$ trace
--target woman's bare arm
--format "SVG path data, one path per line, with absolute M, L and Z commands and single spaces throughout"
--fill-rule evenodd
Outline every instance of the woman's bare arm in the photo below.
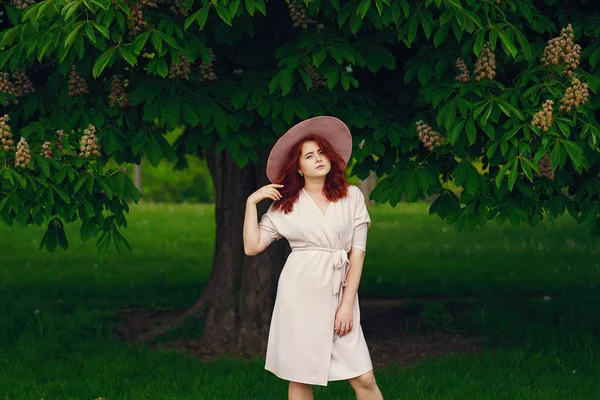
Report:
M 342 304 L 348 305 L 349 307 L 353 307 L 354 302 L 360 282 L 365 256 L 365 252 L 356 248 L 351 248 L 349 255 L 350 267 L 346 279 L 347 285 L 344 289 L 342 300 Z
M 257 211 L 257 204 L 264 199 L 268 197 L 276 201 L 282 198 L 276 187 L 283 187 L 283 185 L 274 184 L 270 184 L 262 187 L 249 196 L 246 202 L 246 206 L 243 230 L 244 251 L 246 255 L 251 256 L 257 255 L 268 247 L 265 241 L 261 240 Z
M 267 245 L 260 237 L 260 232 L 258 222 L 257 209 L 257 205 L 247 200 L 244 223 L 243 232 L 244 251 L 246 255 L 251 256 L 257 255 L 265 249 Z

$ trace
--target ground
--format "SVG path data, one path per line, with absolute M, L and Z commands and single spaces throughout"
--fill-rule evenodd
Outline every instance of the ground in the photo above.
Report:
M 419 324 L 420 316 L 409 312 L 402 305 L 407 302 L 403 300 L 371 300 L 361 300 L 361 310 L 362 326 L 370 351 L 374 368 L 378 369 L 394 365 L 400 367 L 407 367 L 415 364 L 425 358 L 434 358 L 439 356 L 463 353 L 475 353 L 483 340 L 475 335 L 462 334 L 442 329 L 438 330 L 429 329 L 423 324 Z M 122 309 L 120 313 L 121 319 L 116 329 L 118 336 L 126 341 L 131 341 L 140 333 L 152 326 L 158 321 L 175 314 L 181 310 L 172 310 L 162 311 L 139 309 Z M 195 338 L 188 339 L 181 337 L 176 337 L 161 343 L 161 346 L 183 351 L 203 360 L 211 360 L 223 356 L 223 353 L 216 353 L 204 349 Z M 421 332 L 414 332 L 421 325 Z

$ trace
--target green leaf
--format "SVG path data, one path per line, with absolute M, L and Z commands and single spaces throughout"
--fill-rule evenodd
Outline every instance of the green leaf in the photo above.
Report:
M 425 34 L 426 39 L 429 40 L 430 37 L 433 29 L 433 26 L 427 14 L 423 12 L 424 13 L 420 13 L 420 18 L 421 26 Z
M 0 48 L 3 48 L 8 45 L 12 45 L 12 44 L 14 40 L 17 36 L 19 31 L 23 27 L 16 26 L 15 27 L 5 30 L 2 33 L 2 39 L 0 42 Z
M 505 135 L 504 140 L 507 141 L 511 139 L 514 136 L 521 130 L 522 126 L 520 125 L 514 128 Z
M 145 151 L 148 159 L 153 167 L 157 167 L 162 159 L 162 152 L 159 144 L 156 138 L 152 135 L 148 135 L 148 141 L 146 145 Z
M 381 0 L 376 0 L 376 5 L 378 12 L 379 15 L 381 16 L 383 13 L 383 1 Z
M 207 3 L 204 7 L 199 10 L 197 22 L 198 22 L 199 30 L 203 30 L 206 22 L 208 18 L 209 12 L 210 7 L 211 3 Z
M 371 5 L 371 0 L 363 0 L 361 4 L 359 6 L 357 12 L 361 19 L 364 19 Z
M 229 13 L 232 18 L 236 15 L 238 10 L 241 3 L 241 0 L 234 0 L 230 3 L 229 8 Z
M 76 194 L 90 176 L 86 174 L 85 174 L 81 175 L 80 176 L 78 181 L 75 185 L 73 190 Z
M 484 125 L 487 123 L 488 119 L 491 114 L 494 104 L 493 102 L 490 102 L 486 113 L 485 111 L 482 116 L 481 121 L 482 125 Z
M 232 26 L 232 20 L 229 12 L 226 7 L 220 4 L 215 4 L 215 7 L 217 12 L 219 16 L 227 25 Z
M 64 43 L 64 47 L 68 49 L 72 45 L 75 40 L 80 29 L 84 26 L 85 22 L 86 21 L 80 21 L 74 26 L 72 31 L 67 36 Z
M 170 126 L 174 129 L 178 127 L 180 123 L 179 120 L 181 112 L 181 107 L 179 102 L 173 102 L 170 108 L 169 114 L 168 117 L 168 122 Z
M 521 160 L 521 167 L 523 171 L 527 177 L 532 183 L 533 181 L 533 173 L 528 163 L 524 162 L 522 162 L 528 158 L 526 157 L 522 157 Z M 523 192 L 523 190 L 527 190 L 531 191 L 531 194 L 533 194 L 533 190 L 527 186 L 522 185 L 518 185 L 521 192 Z M 523 189 L 523 187 L 527 187 L 527 189 Z M 532 196 L 527 196 L 530 197 Z
M 218 133 L 223 137 L 228 133 L 229 119 L 229 114 L 225 112 L 222 108 L 217 105 L 215 105 L 213 113 L 213 123 Z
M 457 142 L 460 137 L 465 125 L 466 121 L 467 120 L 460 120 L 454 127 L 451 132 L 450 139 L 451 144 L 453 145 Z
M 110 232 L 106 232 L 102 235 L 101 235 L 96 244 L 97 246 L 97 256 L 99 260 L 103 260 L 104 256 L 105 256 L 106 252 L 110 246 L 111 237 Z
M 499 171 L 495 178 L 495 183 L 497 188 L 499 189 L 502 183 L 502 181 L 504 177 L 508 171 L 513 165 L 516 161 L 516 159 L 513 159 L 513 160 L 504 165 Z
M 57 242 L 56 227 L 54 223 L 50 221 L 40 243 L 39 250 L 45 247 L 47 251 L 52 252 L 55 250 Z
M 455 179 L 455 184 L 459 186 L 463 186 L 469 194 L 473 195 L 478 191 L 479 185 L 480 176 L 478 172 L 475 167 L 471 164 L 467 162 L 463 161 L 454 168 L 452 174 Z
M 460 186 L 464 183 L 467 174 L 466 163 L 462 162 L 455 167 L 455 168 L 452 173 L 453 178 L 454 177 L 456 185 Z
M 289 69 L 285 69 L 281 72 L 280 76 L 279 83 L 281 87 L 283 96 L 287 95 L 291 90 L 292 86 L 292 84 L 293 70 Z
M 246 0 L 245 3 L 246 8 L 250 16 L 254 16 L 255 8 L 254 0 Z
M 564 155 L 565 151 L 560 144 L 561 143 L 557 141 L 555 144 L 551 154 L 550 159 L 553 171 L 560 167 L 561 165 L 561 161 L 564 157 Z
M 488 158 L 492 158 L 492 157 L 495 152 L 497 148 L 500 143 L 499 139 L 498 141 L 493 142 L 488 149 L 486 153 L 486 154 Z
M 440 218 L 444 219 L 452 213 L 460 210 L 459 200 L 457 196 L 453 193 L 449 191 L 446 191 L 436 198 L 429 208 L 429 214 L 432 215 L 437 214 Z
M 124 173 L 123 172 L 124 177 L 125 185 L 127 193 L 134 201 L 137 205 L 141 198 L 141 194 L 131 179 Z
M 599 60 L 600 62 L 600 46 L 598 46 L 594 52 L 589 56 L 588 60 L 590 64 L 594 69 L 598 63 Z M 2 47 L 1 44 L 0 47 Z
M 471 118 L 469 118 L 466 128 L 468 141 L 472 146 L 475 142 L 476 138 L 476 132 L 477 132 L 474 120 Z
M 186 101 L 181 103 L 182 110 L 184 117 L 189 124 L 194 127 L 199 123 L 199 118 L 194 109 L 188 101 Z
M 569 125 L 559 118 L 558 117 L 555 121 L 560 130 L 567 139 L 570 135 L 570 129 Z
M 441 44 L 447 39 L 450 26 L 450 24 L 445 24 L 438 28 L 434 36 L 433 41 L 434 46 L 437 47 Z
M 506 110 L 510 110 L 512 113 L 517 115 L 520 120 L 521 120 L 525 119 L 521 111 L 510 103 L 505 100 L 501 99 L 497 99 L 498 104 L 503 106 Z M 506 114 L 507 111 L 503 110 Z
M 131 65 L 134 66 L 137 64 L 137 57 L 128 50 L 123 47 L 119 47 L 119 52 L 124 59 Z
M 410 14 L 410 6 L 407 0 L 400 0 L 400 5 L 404 14 L 405 18 L 408 18 Z
M 352 34 L 356 34 L 356 33 L 360 28 L 363 22 L 363 19 L 357 14 L 359 13 L 352 13 L 350 16 L 350 21 L 349 23 Z
M 433 71 L 430 65 L 428 64 L 422 64 L 418 70 L 418 76 L 419 82 L 423 85 L 427 85 L 430 81 L 433 76 Z
M 64 224 L 63 223 L 60 219 L 56 218 L 55 217 L 56 225 L 56 229 L 55 229 L 57 236 L 59 246 L 65 250 L 69 249 L 68 248 L 68 242 L 64 228 Z
M 235 110 L 238 110 L 245 106 L 248 100 L 250 94 L 250 90 L 244 90 L 233 95 L 231 99 L 231 102 Z
M 498 29 L 498 34 L 502 42 L 508 51 L 510 55 L 514 58 L 516 57 L 518 51 L 517 50 L 512 41 L 507 35 L 504 31 Z
M 70 198 L 63 190 L 54 185 L 50 185 L 51 187 L 59 196 L 65 203 L 69 204 L 71 199 Z
M 517 40 L 519 43 L 521 50 L 528 61 L 533 56 L 531 46 L 529 42 L 525 36 L 519 29 L 513 28 L 515 32 Z
M 36 163 L 42 172 L 42 176 L 46 178 L 46 179 L 50 177 L 50 167 L 48 162 L 45 157 L 36 154 L 35 159 Z
M 415 40 L 419 23 L 418 16 L 417 12 L 416 14 L 415 12 L 409 21 L 409 25 L 407 41 L 408 44 L 412 43 Z
M 525 163 L 530 169 L 531 169 L 537 173 L 539 174 L 540 172 L 538 167 L 532 160 L 527 157 L 521 157 L 521 163 L 523 167 Z
M 112 230 L 113 238 L 113 240 L 115 244 L 115 247 L 117 251 L 120 255 L 125 257 L 129 255 L 131 251 L 130 245 L 129 244 L 127 240 L 122 235 L 118 230 L 116 227 Z
M 459 43 L 462 39 L 464 34 L 464 30 L 461 27 L 459 23 L 456 19 L 453 19 L 451 23 L 452 29 Z
M 577 143 L 567 140 L 562 140 L 562 143 L 566 150 L 569 156 L 577 169 L 579 170 L 581 165 L 584 160 L 584 155 L 583 150 Z
M 93 21 L 91 22 L 96 29 L 97 30 L 102 34 L 105 38 L 110 40 L 110 37 L 109 32 L 107 28 L 100 25 Z
M 266 16 L 266 6 L 264 1 L 262 0 L 253 0 L 254 2 L 255 7 L 260 11 L 263 16 Z
M 16 26 L 20 24 L 21 20 L 21 11 L 14 7 L 15 6 L 6 2 L 4 4 L 4 8 L 5 10 L 9 20 L 13 26 Z
M 337 15 L 337 19 L 338 27 L 341 28 L 346 22 L 354 9 L 354 5 L 351 3 L 345 3 L 344 5 L 338 13 Z
M 160 76 L 164 78 L 168 75 L 168 66 L 166 61 L 164 58 L 160 58 L 160 59 L 157 64 L 157 71 Z
M 327 53 L 325 49 L 321 49 L 319 52 L 315 53 L 313 53 L 312 58 L 314 64 L 316 68 L 318 68 L 324 60 L 326 56 Z
M 473 50 L 476 56 L 479 56 L 483 47 L 485 36 L 485 31 L 480 31 L 477 35 L 475 41 L 474 40 Z
M 512 191 L 518 175 L 518 163 L 519 159 L 515 158 L 513 162 L 514 165 L 511 167 L 511 171 L 509 176 L 508 185 L 509 190 Z
M 384 66 L 391 70 L 394 70 L 396 66 L 396 62 L 394 57 L 390 51 L 384 47 L 379 45 L 374 45 L 370 47 L 367 57 L 367 66 L 372 72 L 376 72 Z
M 327 82 L 328 88 L 331 90 L 338 83 L 339 79 L 339 70 L 336 68 L 331 68 L 325 75 Z
M 94 78 L 98 78 L 107 65 L 114 57 L 116 48 L 112 47 L 107 50 L 101 55 L 97 58 L 92 70 L 92 74 Z
M 410 203 L 416 200 L 419 192 L 417 183 L 415 173 L 411 173 L 408 177 L 405 182 L 404 189 L 404 193 L 406 202 Z
M 146 44 L 151 32 L 147 31 L 137 36 L 133 44 L 133 49 L 135 54 L 139 55 L 141 51 L 145 45 Z
M 476 194 L 479 188 L 480 184 L 480 176 L 478 170 L 471 164 L 467 164 L 467 173 L 465 181 L 463 185 L 468 194 L 472 195 Z
M 344 71 L 341 71 L 341 80 L 342 86 L 345 91 L 349 90 L 350 86 L 350 82 L 348 78 L 348 74 Z
M 162 39 L 160 35 L 157 31 L 153 31 L 155 32 L 152 32 L 151 40 L 158 54 L 160 55 L 162 50 Z

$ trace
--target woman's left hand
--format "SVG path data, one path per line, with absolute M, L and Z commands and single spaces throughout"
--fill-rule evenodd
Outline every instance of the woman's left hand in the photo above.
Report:
M 338 310 L 336 314 L 334 329 L 336 334 L 341 337 L 352 331 L 353 325 L 353 311 L 352 307 L 344 304 L 342 304 Z

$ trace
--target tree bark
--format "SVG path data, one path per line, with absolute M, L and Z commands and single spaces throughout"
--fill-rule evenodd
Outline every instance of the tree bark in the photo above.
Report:
M 372 170 L 369 176 L 364 180 L 360 180 L 358 186 L 362 193 L 368 206 L 372 206 L 375 202 L 369 199 L 371 193 L 377 185 L 377 176 Z
M 245 354 L 262 353 L 265 349 L 276 289 L 276 283 L 289 247 L 285 241 L 276 242 L 259 255 L 247 258 L 243 250 L 243 228 L 246 200 L 248 196 L 260 187 L 269 183 L 265 171 L 268 148 L 259 153 L 259 163 L 247 165 L 240 169 L 230 156 L 223 152 L 216 154 L 207 152 L 207 159 L 215 187 L 216 243 L 211 277 L 204 297 L 207 307 L 207 311 L 204 330 L 201 341 L 204 346 L 235 350 Z M 258 219 L 269 208 L 269 201 L 264 200 L 258 206 Z
M 269 148 L 259 154 L 260 163 L 247 165 L 240 169 L 230 156 L 224 152 L 218 154 L 207 152 L 206 157 L 215 187 L 215 205 L 216 239 L 212 269 L 208 284 L 204 293 L 190 308 L 140 336 L 137 340 L 152 340 L 176 326 L 189 316 L 204 316 L 204 329 L 200 344 L 204 350 L 251 355 L 264 352 L 266 344 L 278 277 L 286 257 L 289 253 L 289 244 L 284 240 L 274 243 L 258 256 L 247 257 L 243 250 L 243 228 L 246 200 L 248 196 L 260 187 L 269 183 L 266 176 L 265 167 Z M 265 200 L 258 204 L 258 218 L 268 209 L 270 201 Z

